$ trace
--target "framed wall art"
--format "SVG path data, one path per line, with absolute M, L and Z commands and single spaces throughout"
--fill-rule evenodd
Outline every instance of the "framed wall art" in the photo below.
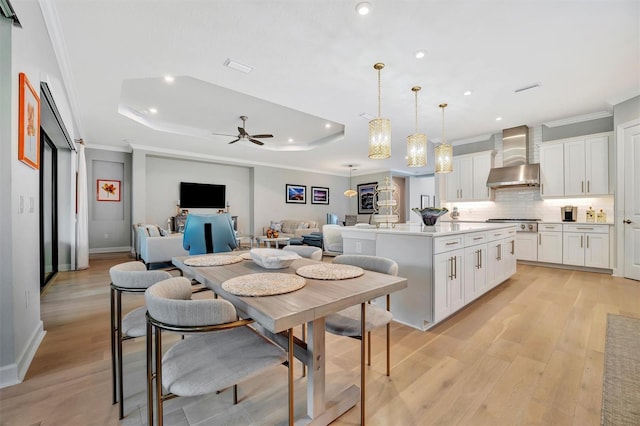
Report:
M 433 207 L 435 207 L 435 194 L 434 196 L 426 195 L 421 195 L 421 197 L 420 208 Z
M 358 214 L 372 214 L 375 212 L 376 190 L 377 182 L 371 182 L 373 183 L 357 184 L 358 202 Z
M 302 185 L 286 184 L 286 203 L 306 204 L 306 186 Z
M 31 85 L 25 73 L 19 73 L 19 110 L 18 117 L 19 121 L 18 132 L 18 159 L 24 163 L 37 170 L 39 169 L 40 155 L 40 100 L 38 94 Z
M 121 181 L 117 180 L 97 179 L 97 201 L 119 202 L 121 198 Z
M 329 188 L 325 187 L 316 187 L 312 186 L 311 188 L 312 194 L 311 204 L 329 204 Z

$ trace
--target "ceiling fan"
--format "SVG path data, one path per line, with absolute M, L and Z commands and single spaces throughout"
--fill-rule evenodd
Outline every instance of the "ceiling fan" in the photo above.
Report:
M 228 144 L 232 144 L 241 140 L 247 140 L 252 142 L 258 145 L 265 145 L 262 141 L 257 140 L 257 138 L 271 138 L 274 136 L 270 134 L 263 134 L 251 135 L 246 132 L 245 128 L 245 124 L 248 117 L 246 116 L 240 116 L 240 118 L 243 122 L 242 127 L 237 128 L 239 133 L 238 136 L 234 135 L 215 133 L 211 133 L 214 135 L 237 137 Z

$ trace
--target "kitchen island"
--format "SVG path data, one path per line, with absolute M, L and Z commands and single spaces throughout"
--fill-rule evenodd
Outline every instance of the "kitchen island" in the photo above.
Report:
M 465 223 L 445 222 L 434 227 L 426 227 L 420 224 L 399 224 L 392 228 L 366 228 L 346 227 L 342 230 L 344 254 L 362 254 L 389 257 L 399 264 L 399 275 L 408 278 L 408 287 L 391 297 L 391 310 L 394 320 L 421 330 L 427 330 L 512 276 L 516 270 L 515 244 L 516 230 L 515 225 L 502 223 Z M 384 301 L 380 299 L 372 302 L 384 307 Z

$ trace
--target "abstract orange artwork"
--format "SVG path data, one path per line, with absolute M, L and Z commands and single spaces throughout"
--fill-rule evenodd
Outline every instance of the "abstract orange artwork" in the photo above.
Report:
M 120 192 L 121 181 L 117 180 L 113 180 L 97 179 L 97 201 L 103 201 L 120 202 Z
M 18 159 L 28 165 L 37 170 L 39 169 L 40 155 L 40 101 L 37 93 L 30 84 L 26 74 L 20 72 L 19 77 L 19 115 L 18 140 L 19 144 L 18 151 Z

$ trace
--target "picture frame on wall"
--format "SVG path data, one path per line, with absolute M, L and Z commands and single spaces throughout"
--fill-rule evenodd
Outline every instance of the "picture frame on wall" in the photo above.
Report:
M 97 179 L 97 201 L 114 202 L 119 202 L 121 199 L 121 181 L 119 180 Z
M 435 196 L 427 195 L 421 195 L 420 208 L 433 207 L 435 207 Z
M 358 214 L 372 214 L 375 212 L 376 194 L 376 190 L 377 182 L 371 182 L 373 183 L 357 184 L 358 202 Z
M 40 157 L 40 100 L 38 94 L 31 85 L 25 73 L 19 73 L 19 109 L 18 118 L 19 122 L 18 131 L 18 160 L 37 170 L 39 169 Z
M 306 186 L 304 185 L 286 184 L 286 203 L 302 204 L 306 204 Z
M 329 205 L 329 188 L 325 187 L 318 187 L 312 186 L 311 189 L 312 194 L 311 203 L 314 204 L 322 204 Z

